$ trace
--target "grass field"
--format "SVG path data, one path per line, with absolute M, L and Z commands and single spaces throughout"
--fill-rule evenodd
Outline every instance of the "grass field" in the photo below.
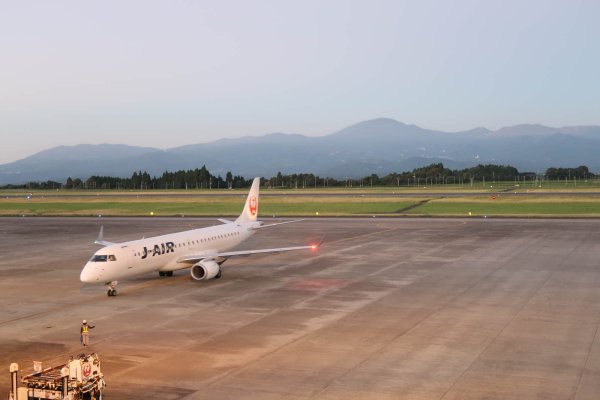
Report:
M 171 197 L 151 198 L 142 196 L 138 198 L 120 198 L 92 197 L 88 199 L 16 198 L 0 199 L 0 215 L 5 216 L 112 216 L 152 216 L 229 216 L 238 215 L 241 211 L 245 200 L 241 197 L 207 197 L 191 198 Z M 289 197 L 261 198 L 259 213 L 263 216 L 307 216 L 326 215 L 331 216 L 385 214 L 396 212 L 417 203 L 421 199 L 369 198 L 354 197 L 350 198 L 326 197 Z
M 408 211 L 407 214 L 433 216 L 466 216 L 470 214 L 474 216 L 581 216 L 600 217 L 600 198 L 588 197 L 543 197 L 533 196 L 526 198 L 502 198 L 496 199 L 476 197 L 478 198 L 470 198 L 434 199 Z
M 446 197 L 429 192 L 423 196 L 407 197 L 398 192 L 393 196 L 381 197 L 382 191 L 357 192 L 355 196 L 338 196 L 324 192 L 289 191 L 285 196 L 261 196 L 259 214 L 264 217 L 322 216 L 469 216 L 535 216 L 600 217 L 600 196 L 572 193 L 561 194 L 561 190 L 554 190 L 552 196 L 534 192 L 527 195 L 516 195 L 511 192 L 483 195 L 481 191 L 472 194 L 456 191 L 457 197 Z M 187 196 L 180 192 L 151 193 L 147 192 L 132 196 L 131 193 L 113 193 L 109 196 L 102 196 L 92 193 L 63 196 L 15 195 L 0 197 L 0 216 L 201 216 L 237 216 L 244 205 L 246 190 L 234 191 L 214 191 L 209 195 Z

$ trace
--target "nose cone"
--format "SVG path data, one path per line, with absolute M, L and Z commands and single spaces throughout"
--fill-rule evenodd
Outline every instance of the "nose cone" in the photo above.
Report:
M 80 277 L 81 282 L 86 283 L 93 283 L 99 281 L 100 277 L 99 271 L 96 270 L 95 266 L 90 263 L 87 263 L 81 272 Z

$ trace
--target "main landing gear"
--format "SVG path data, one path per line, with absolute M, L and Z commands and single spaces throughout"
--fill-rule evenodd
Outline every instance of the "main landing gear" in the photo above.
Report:
M 107 283 L 108 289 L 107 295 L 110 297 L 118 295 L 117 294 L 117 292 L 116 287 L 118 283 L 118 281 L 113 281 L 109 283 Z
M 173 271 L 159 271 L 159 276 L 162 277 L 172 277 L 173 275 Z

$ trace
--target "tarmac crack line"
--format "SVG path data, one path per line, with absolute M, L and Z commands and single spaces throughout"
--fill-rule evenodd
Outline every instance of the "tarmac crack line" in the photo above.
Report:
M 574 394 L 570 398 L 575 400 L 578 394 L 582 384 L 583 378 L 588 367 L 590 356 L 596 342 L 596 340 L 600 331 L 600 319 L 596 325 L 594 334 L 594 338 L 591 343 L 589 347 L 585 362 L 579 377 L 577 385 L 576 385 Z
M 325 328 L 323 326 L 316 329 L 307 331 L 297 338 L 265 353 L 253 360 L 243 367 L 227 371 L 220 375 L 208 380 L 205 386 L 212 386 L 216 384 L 227 377 L 236 375 L 252 367 L 256 363 L 307 337 L 308 336 Z M 365 276 L 349 282 L 349 284 L 361 281 L 368 277 L 374 276 L 389 269 L 405 263 L 407 261 L 403 261 L 387 265 L 379 270 Z M 333 311 L 339 315 L 339 318 L 334 318 L 332 322 L 340 320 L 356 311 L 365 305 L 360 305 L 362 306 L 348 312 L 336 310 Z M 392 289 L 383 293 L 370 301 L 366 304 L 370 304 L 384 298 L 399 288 L 392 288 Z M 277 308 L 274 312 L 257 319 L 258 322 L 261 318 L 266 318 L 275 313 L 282 310 Z M 338 288 L 332 291 L 327 291 L 327 294 L 340 290 L 342 288 Z M 322 297 L 322 294 L 312 297 L 311 300 L 315 298 Z M 429 275 L 429 274 L 419 277 L 421 279 Z M 305 307 L 305 309 L 314 309 L 309 307 Z M 302 301 L 299 303 L 303 303 L 306 301 Z M 434 272 L 435 271 L 431 271 L 430 274 Z
M 576 399 L 578 393 L 581 387 L 585 373 L 588 368 L 590 357 L 591 354 L 600 332 L 600 318 L 599 318 L 595 328 L 594 337 L 589 347 L 584 365 L 581 371 L 573 396 L 569 397 L 572 399 Z M 598 280 L 598 275 L 597 274 L 595 280 L 597 284 Z
M 394 336 L 386 343 L 382 345 L 378 349 L 374 351 L 367 357 L 359 363 L 336 378 L 318 392 L 310 397 L 312 399 L 318 398 L 322 394 L 334 383 L 354 372 L 371 360 L 377 355 L 381 354 L 385 349 L 389 345 L 401 337 L 408 334 L 421 326 L 424 322 L 456 300 L 462 295 L 478 285 L 480 283 L 487 277 L 500 269 L 505 267 L 507 263 L 504 263 L 500 266 L 493 269 L 482 276 L 479 279 L 438 307 L 418 321 L 410 328 Z M 432 274 L 439 270 L 442 267 L 439 267 L 430 273 Z M 528 247 L 520 251 L 521 253 L 528 250 Z M 440 399 L 445 396 L 446 392 Z M 529 242 L 527 246 L 531 245 Z
M 468 367 L 464 369 L 462 373 L 456 378 L 452 384 L 439 399 L 443 400 L 448 394 L 472 367 L 503 333 L 510 324 L 516 319 L 526 306 L 530 303 L 532 298 L 546 285 L 558 268 L 562 267 L 568 260 L 572 252 L 581 246 L 581 244 L 569 252 L 569 254 L 564 257 L 563 260 L 552 269 L 552 273 L 548 274 L 548 276 L 527 299 L 508 321 L 504 325 L 500 330 L 488 343 L 471 362 Z M 502 266 L 494 270 L 495 271 L 506 266 L 504 263 Z
M 320 331 L 325 328 L 325 325 L 314 330 L 309 330 L 297 338 L 261 355 L 244 366 L 240 368 L 227 371 L 220 375 L 208 380 L 205 386 L 213 386 L 227 377 L 234 376 L 250 368 L 256 363 L 280 351 L 289 346 L 294 344 L 310 335 Z M 406 264 L 406 261 L 391 264 L 387 265 L 381 269 L 356 280 L 356 282 L 363 280 L 367 277 L 371 277 L 385 271 L 402 264 Z M 383 293 L 379 296 L 370 300 L 367 304 L 371 304 L 380 300 L 388 296 L 401 288 L 397 287 Z M 364 304 L 360 307 L 348 312 L 337 312 L 341 315 L 332 321 L 337 321 L 342 319 L 364 307 Z M 441 268 L 441 266 L 434 269 L 425 275 L 418 277 L 415 282 L 433 274 Z M 434 249 L 429 249 L 428 254 L 437 251 L 451 245 L 446 243 Z M 436 313 L 440 309 L 437 309 L 423 319 L 424 321 L 432 315 Z M 357 366 L 351 369 L 351 371 L 370 359 L 371 355 Z M 313 398 L 327 389 L 325 387 L 317 394 L 309 396 Z M 416 325 L 412 328 L 398 336 L 405 334 L 411 331 Z M 379 353 L 385 346 L 379 350 L 375 350 L 374 354 Z M 263 317 L 265 318 L 272 314 L 272 313 Z M 349 370 L 344 375 L 351 372 Z M 275 310 L 280 312 L 280 309 Z M 392 341 L 396 339 L 396 336 Z

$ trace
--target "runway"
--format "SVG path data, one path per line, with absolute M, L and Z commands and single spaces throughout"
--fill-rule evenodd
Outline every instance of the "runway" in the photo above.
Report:
M 116 242 L 216 224 L 214 219 L 52 218 L 1 218 L 0 365 L 0 395 L 8 394 L 9 364 L 15 362 L 28 371 L 33 360 L 43 361 L 45 367 L 67 361 L 68 355 L 80 353 L 79 326 L 84 317 L 93 324 L 90 350 L 99 353 L 108 386 L 104 399 L 442 399 L 597 399 L 600 392 L 600 220 L 440 219 L 311 219 L 258 232 L 243 248 L 259 248 L 309 244 L 325 235 L 325 242 L 317 252 L 300 252 L 232 259 L 224 263 L 223 278 L 206 282 L 192 282 L 186 269 L 169 278 L 150 275 L 119 283 L 119 297 L 107 297 L 104 287 L 80 284 L 79 270 L 98 247 L 92 244 L 102 222 L 106 240 Z

